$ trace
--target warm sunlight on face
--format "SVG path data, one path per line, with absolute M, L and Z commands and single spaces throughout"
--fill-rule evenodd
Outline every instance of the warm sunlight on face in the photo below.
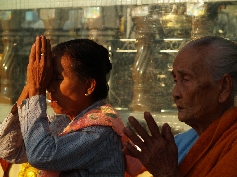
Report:
M 51 100 L 50 106 L 54 109 L 55 113 L 62 114 L 66 114 L 73 117 L 77 115 L 83 110 L 86 108 L 85 105 L 85 101 L 86 97 L 85 96 L 86 90 L 84 82 L 80 82 L 80 81 L 75 73 L 72 69 L 71 64 L 71 60 L 65 55 L 62 56 L 56 53 L 54 57 L 53 69 L 54 71 L 53 77 L 48 89 L 49 93 L 49 100 Z

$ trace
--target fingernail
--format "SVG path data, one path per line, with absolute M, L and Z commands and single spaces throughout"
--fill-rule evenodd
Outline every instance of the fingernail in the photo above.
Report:
M 150 116 L 150 112 L 144 112 L 144 115 L 149 116 Z
M 131 116 L 127 119 L 130 120 L 134 120 L 134 117 Z

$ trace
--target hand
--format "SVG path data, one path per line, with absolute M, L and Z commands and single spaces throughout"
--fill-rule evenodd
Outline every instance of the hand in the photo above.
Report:
M 124 153 L 133 157 L 138 158 L 148 171 L 155 177 L 180 177 L 181 175 L 178 169 L 178 150 L 174 140 L 174 137 L 168 124 L 163 124 L 161 134 L 158 127 L 152 116 L 148 112 L 144 112 L 144 117 L 146 121 L 151 134 L 151 137 L 148 133 L 139 123 L 133 116 L 129 117 L 129 121 L 136 131 L 137 131 L 138 135 L 136 135 L 134 131 L 128 127 L 124 128 L 124 132 L 133 143 L 139 147 L 141 151 L 140 151 L 133 145 L 129 143 L 125 144 L 125 148 L 122 149 Z
M 27 70 L 27 83 L 29 90 L 29 96 L 37 95 L 41 94 L 46 95 L 46 89 L 48 86 L 51 80 L 53 72 L 52 66 L 52 62 L 51 45 L 49 40 L 44 36 L 36 36 L 36 41 L 32 46 L 29 58 L 29 62 Z

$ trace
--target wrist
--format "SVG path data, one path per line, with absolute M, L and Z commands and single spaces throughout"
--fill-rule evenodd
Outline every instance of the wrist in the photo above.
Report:
M 13 106 L 11 110 L 11 112 L 14 116 L 17 112 L 18 113 L 17 101 Z
M 27 85 L 25 85 L 21 93 L 21 94 L 18 99 L 16 103 L 17 103 L 17 106 L 20 106 L 21 105 L 23 100 L 27 99 L 29 96 L 29 90 Z

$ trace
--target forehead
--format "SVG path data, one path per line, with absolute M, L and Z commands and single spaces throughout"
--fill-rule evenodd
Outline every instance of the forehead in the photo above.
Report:
M 67 72 L 72 71 L 71 66 L 71 62 L 70 58 L 66 55 L 63 55 L 59 53 L 54 53 L 53 56 L 53 67 L 54 71 L 61 72 Z
M 205 73 L 205 75 L 207 71 L 207 67 L 204 66 L 206 66 L 203 58 L 201 54 L 195 50 L 189 49 L 191 50 L 185 50 L 180 52 L 175 58 L 173 64 L 173 73 L 175 74 L 179 73 L 184 74 L 189 74 L 198 75 L 202 73 Z

